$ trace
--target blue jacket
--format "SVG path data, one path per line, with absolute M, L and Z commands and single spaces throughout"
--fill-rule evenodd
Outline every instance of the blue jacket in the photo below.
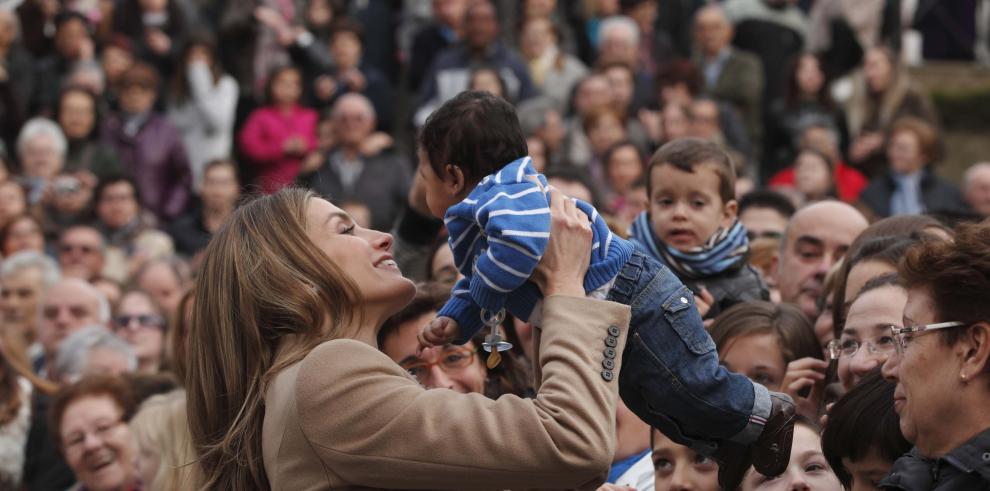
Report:
M 484 308 L 492 315 L 505 308 L 517 318 L 528 319 L 541 294 L 537 286 L 528 280 L 542 257 L 550 236 L 550 212 L 546 178 L 534 170 L 529 157 L 523 157 L 509 164 L 498 172 L 484 178 L 465 200 L 447 209 L 445 221 L 456 266 L 465 277 L 455 285 L 451 298 L 438 314 L 456 320 L 460 326 L 461 342 L 468 340 L 484 325 L 481 315 Z M 630 257 L 634 248 L 631 243 L 612 234 L 604 220 L 590 204 L 577 200 L 577 206 L 591 219 L 593 234 L 592 256 L 583 286 L 586 291 L 595 290 L 612 279 Z M 528 176 L 536 177 L 540 184 L 536 184 Z

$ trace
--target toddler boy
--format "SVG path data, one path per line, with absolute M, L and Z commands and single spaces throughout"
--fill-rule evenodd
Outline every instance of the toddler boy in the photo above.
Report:
M 649 163 L 647 189 L 649 208 L 637 216 L 630 228 L 630 240 L 642 251 L 669 268 L 697 295 L 705 288 L 713 299 L 705 318 L 713 318 L 736 303 L 754 300 L 769 300 L 769 291 L 757 272 L 749 265 L 749 245 L 746 230 L 737 219 L 738 204 L 735 198 L 735 175 L 732 163 L 727 153 L 715 144 L 702 139 L 687 138 L 673 141 L 659 150 Z

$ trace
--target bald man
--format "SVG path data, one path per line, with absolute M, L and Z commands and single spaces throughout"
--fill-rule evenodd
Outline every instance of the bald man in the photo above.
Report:
M 400 156 L 388 150 L 372 154 L 363 153 L 362 145 L 374 131 L 376 117 L 372 104 L 365 96 L 355 93 L 349 93 L 340 97 L 333 106 L 330 113 L 334 145 L 325 157 L 323 163 L 315 172 L 298 177 L 301 183 L 325 196 L 330 196 L 338 206 L 350 202 L 363 204 L 371 211 L 371 228 L 383 231 L 389 230 L 406 202 L 411 182 L 412 166 Z
M 965 174 L 963 183 L 964 199 L 975 212 L 985 218 L 990 217 L 990 162 L 981 162 L 970 167 Z
M 814 320 L 818 314 L 816 302 L 822 292 L 825 276 L 838 260 L 842 258 L 855 238 L 868 226 L 868 222 L 859 211 L 847 204 L 836 201 L 824 201 L 807 206 L 794 214 L 789 222 L 775 270 L 782 301 L 798 306 L 809 319 Z
M 101 292 L 84 280 L 73 278 L 66 278 L 59 281 L 45 291 L 40 311 L 40 318 L 38 322 L 38 339 L 43 349 L 43 356 L 35 361 L 35 370 L 42 376 L 52 376 L 56 355 L 64 340 L 71 334 L 87 326 L 95 325 L 107 327 L 109 323 L 110 313 L 109 303 Z

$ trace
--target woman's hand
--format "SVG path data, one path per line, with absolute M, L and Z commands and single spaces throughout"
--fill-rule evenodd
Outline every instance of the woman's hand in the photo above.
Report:
M 781 385 L 781 391 L 791 396 L 796 405 L 798 413 L 813 421 L 818 415 L 822 399 L 822 392 L 828 363 L 818 359 L 808 357 L 793 361 L 789 363 Z M 810 389 L 805 397 L 800 395 L 805 389 Z
M 565 295 L 583 297 L 585 293 L 583 283 L 590 261 L 591 245 L 593 236 L 589 217 L 576 207 L 575 201 L 551 187 L 548 194 L 550 202 L 551 216 L 551 226 L 549 242 L 542 258 L 533 274 L 532 279 L 540 288 L 544 296 Z

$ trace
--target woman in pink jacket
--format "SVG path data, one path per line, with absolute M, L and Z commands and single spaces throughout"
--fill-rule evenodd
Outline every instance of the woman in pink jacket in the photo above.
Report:
M 267 104 L 252 112 L 239 135 L 239 142 L 243 153 L 258 169 L 257 182 L 265 193 L 269 194 L 293 182 L 299 171 L 303 157 L 316 147 L 316 128 L 318 116 L 314 110 L 301 106 L 299 102 L 302 93 L 301 74 L 296 67 L 284 66 L 274 70 L 269 79 L 266 89 Z

